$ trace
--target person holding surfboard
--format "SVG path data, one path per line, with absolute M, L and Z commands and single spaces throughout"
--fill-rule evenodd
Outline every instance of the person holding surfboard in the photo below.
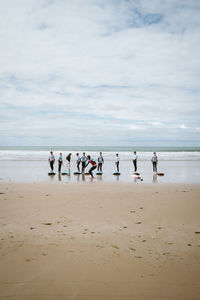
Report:
M 92 171 L 97 168 L 97 164 L 95 160 L 94 162 L 94 159 L 91 158 L 89 154 L 87 157 L 87 161 L 88 161 L 85 167 L 87 167 L 90 163 L 92 166 L 89 170 L 88 172 L 90 173 L 92 180 L 94 177 Z
M 119 162 L 120 160 L 119 155 L 120 154 L 116 153 L 116 159 L 115 164 L 117 168 L 117 172 L 119 173 Z
M 81 157 L 80 159 L 79 153 L 76 153 L 77 159 L 76 161 L 78 172 L 80 172 L 80 167 L 79 166 L 81 162 Z
M 61 173 L 61 167 L 63 163 L 62 153 L 60 153 L 58 160 L 58 172 Z
M 102 152 L 100 152 L 100 156 L 98 158 L 98 166 L 97 170 L 101 172 L 102 172 L 102 166 L 104 162 L 103 155 L 102 157 Z
M 137 156 L 136 151 L 134 151 L 133 159 L 134 171 L 135 173 L 137 170 L 137 166 L 138 154 Z
M 154 152 L 151 160 L 153 167 L 153 172 L 157 172 L 157 168 L 158 160 L 156 153 L 157 152 Z
M 55 157 L 52 150 L 50 153 L 50 155 L 48 159 L 50 166 L 52 172 L 53 172 L 55 160 Z
M 86 165 L 87 159 L 86 154 L 85 156 L 85 152 L 83 152 L 83 156 L 81 157 L 82 169 L 82 173 L 84 173 Z

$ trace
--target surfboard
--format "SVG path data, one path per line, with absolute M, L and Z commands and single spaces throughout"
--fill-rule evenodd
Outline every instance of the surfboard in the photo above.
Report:
M 54 172 L 49 172 L 48 174 L 49 176 L 53 176 L 57 174 Z
M 132 171 L 134 172 L 131 172 L 135 175 L 140 175 L 140 173 Z
M 95 173 L 97 174 L 95 175 L 102 175 L 104 173 L 100 171 Z
M 89 172 L 85 172 L 84 175 L 90 175 L 90 173 Z
M 158 172 L 157 171 L 157 175 L 160 176 L 164 176 L 164 173 Z
M 83 173 L 81 172 L 77 172 L 79 171 L 75 172 L 74 171 L 74 175 L 79 175 Z
M 69 172 L 65 171 L 60 174 L 64 175 L 69 175 Z
M 143 178 L 141 176 L 137 175 L 136 176 L 135 174 L 131 176 L 135 179 L 133 180 L 138 180 L 143 181 Z
M 120 175 L 122 173 L 118 172 L 114 172 L 113 175 Z

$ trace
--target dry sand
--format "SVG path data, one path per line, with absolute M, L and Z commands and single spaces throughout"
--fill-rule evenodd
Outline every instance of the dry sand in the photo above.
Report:
M 0 299 L 17 299 L 21 300 L 50 299 L 110 299 L 153 299 L 180 299 L 200 299 L 200 185 L 180 185 L 112 184 L 97 183 L 87 184 L 0 184 L 0 230 L 1 234 L 0 247 Z

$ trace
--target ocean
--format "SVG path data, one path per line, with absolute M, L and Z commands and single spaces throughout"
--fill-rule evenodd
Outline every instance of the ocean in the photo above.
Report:
M 5 147 L 0 146 L 0 178 L 1 182 L 42 182 L 61 183 L 90 182 L 89 176 L 76 176 L 72 173 L 76 171 L 76 153 L 79 152 L 82 156 L 82 152 L 86 152 L 86 154 L 97 160 L 100 151 L 103 151 L 104 161 L 103 170 L 104 172 L 102 176 L 96 176 L 96 181 L 109 182 L 114 182 L 147 183 L 200 183 L 200 147 L 112 147 L 86 147 L 88 146 L 81 147 L 65 146 L 55 147 L 51 146 L 39 147 Z M 53 178 L 48 176 L 49 168 L 48 158 L 50 150 L 54 151 L 56 159 L 55 170 L 57 174 L 57 160 L 59 153 L 62 152 L 64 161 L 62 169 L 67 170 L 66 160 L 65 159 L 68 153 L 72 153 L 71 169 L 70 176 L 60 176 L 56 174 Z M 133 169 L 133 165 L 132 161 L 133 151 L 137 151 L 138 157 L 138 170 L 144 181 L 139 181 L 135 180 L 132 173 Z M 159 160 L 158 167 L 158 171 L 166 174 L 162 177 L 156 176 L 152 171 L 151 157 L 154 151 L 156 152 Z M 120 169 L 121 175 L 117 177 L 112 174 L 116 170 L 115 161 L 116 153 L 119 153 L 120 159 Z
M 98 147 L 93 146 L 87 147 L 60 146 L 60 147 L 47 146 L 41 147 L 42 146 L 16 147 L 12 147 L 0 146 L 0 161 L 8 161 L 12 160 L 17 161 L 43 161 L 47 159 L 51 150 L 54 151 L 55 156 L 58 156 L 61 151 L 64 157 L 71 152 L 72 154 L 72 161 L 76 159 L 75 155 L 78 151 L 80 154 L 85 151 L 86 153 L 91 155 L 96 160 L 100 151 L 102 151 L 105 159 L 109 161 L 115 160 L 115 154 L 118 153 L 120 154 L 120 160 L 125 161 L 131 160 L 133 153 L 133 151 L 137 151 L 138 156 L 140 161 L 146 161 L 150 160 L 154 151 L 157 152 L 160 161 L 200 161 L 200 147 L 108 147 L 104 146 Z

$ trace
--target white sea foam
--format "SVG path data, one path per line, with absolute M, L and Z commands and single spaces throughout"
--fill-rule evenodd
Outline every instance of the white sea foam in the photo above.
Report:
M 31 150 L 0 150 L 0 161 L 47 161 L 49 156 L 49 151 Z M 187 151 L 165 152 L 157 152 L 158 160 L 161 161 L 200 161 L 200 151 L 193 151 L 189 152 Z M 122 151 L 118 153 L 121 161 L 131 161 L 133 156 L 133 151 Z M 147 161 L 151 160 L 152 152 L 144 152 L 140 151 L 142 152 L 137 152 L 139 161 Z M 106 151 L 102 153 L 105 161 L 114 161 L 116 156 L 115 156 L 117 151 L 114 152 Z M 66 152 L 62 151 L 64 161 L 66 157 L 69 152 L 73 153 L 72 154 L 72 161 L 76 160 L 76 151 L 70 151 Z M 100 152 L 95 151 L 88 151 L 85 155 L 90 154 L 96 161 Z M 60 151 L 54 151 L 54 154 L 57 160 L 59 155 Z M 80 155 L 82 155 L 82 151 L 79 151 Z

